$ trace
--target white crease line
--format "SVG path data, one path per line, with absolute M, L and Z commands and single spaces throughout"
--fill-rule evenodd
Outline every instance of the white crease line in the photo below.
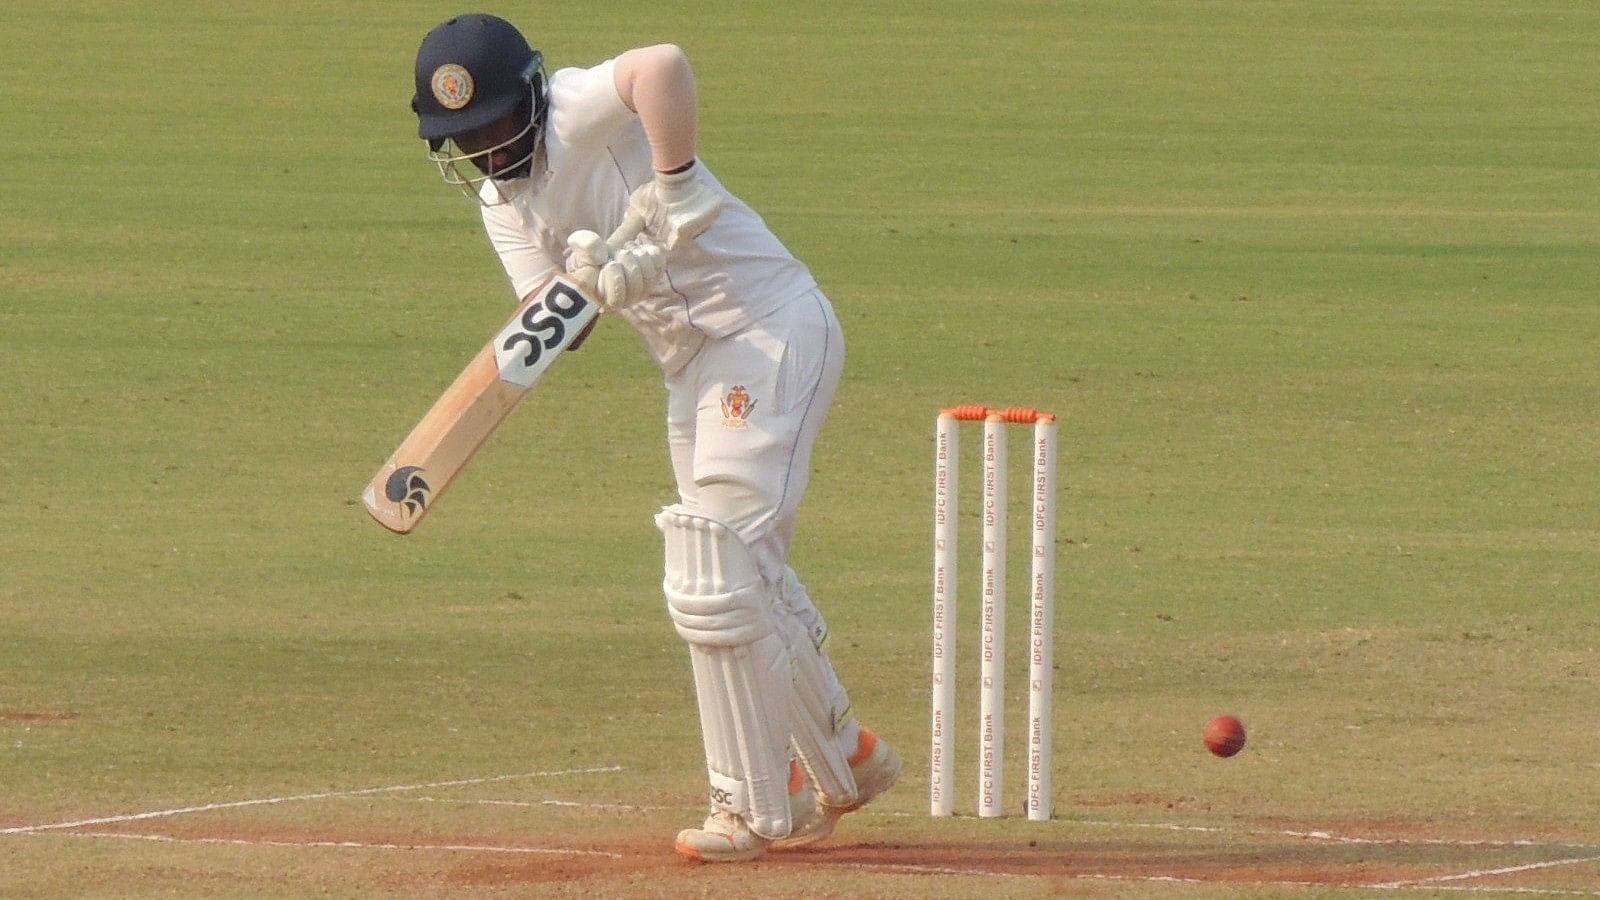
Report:
M 1393 890 L 1426 890 L 1432 892 L 1485 893 L 1500 895 L 1509 893 L 1545 896 L 1565 896 L 1600 897 L 1600 891 L 1591 891 L 1551 888 L 1489 886 L 1436 885 L 1402 885 L 1392 888 L 1382 888 Z
M 1547 842 L 1531 839 L 1454 839 L 1432 838 L 1380 838 L 1343 835 L 1324 830 L 1303 831 L 1239 827 L 1188 825 L 1173 823 L 1149 823 L 1067 819 L 1062 821 L 1071 824 L 1100 827 L 1160 830 L 1220 834 L 1232 833 L 1281 836 L 1357 845 L 1413 845 L 1432 846 L 1590 850 L 1600 849 L 1600 845 L 1579 843 Z
M 698 807 L 678 806 L 630 806 L 630 804 L 587 804 L 571 801 L 488 801 L 481 799 L 425 798 L 405 798 L 409 802 L 444 804 L 481 804 L 483 806 L 513 806 L 528 807 L 549 806 L 572 807 L 576 809 L 618 809 L 627 812 L 657 812 L 664 810 L 698 809 Z
M 1549 843 L 1531 839 L 1455 839 L 1433 838 L 1378 838 L 1341 835 L 1323 830 L 1309 831 L 1284 830 L 1280 831 L 1262 830 L 1257 832 L 1346 844 L 1365 845 L 1410 845 L 1464 847 L 1570 849 L 1596 849 L 1596 845 L 1564 843 Z
M 219 810 L 339 797 L 351 797 L 425 789 L 490 783 L 525 778 L 542 777 L 622 771 L 622 766 L 610 766 L 537 772 L 374 788 L 317 793 L 210 804 L 157 811 L 104 817 L 49 824 L 0 828 L 0 835 L 29 833 L 135 821 Z
M 1334 885 L 1299 881 L 1272 881 L 1264 882 L 1258 881 L 1244 882 L 1222 881 L 1181 876 L 1159 875 L 1140 876 L 1105 873 L 1084 873 L 1066 876 L 1078 880 L 1087 880 L 1192 884 L 1206 884 L 1222 886 L 1231 885 L 1314 887 L 1338 887 Z
M 1513 893 L 1543 896 L 1567 896 L 1600 897 L 1600 892 L 1579 890 L 1518 887 L 1465 886 L 1400 882 L 1383 884 L 1273 880 L 1234 881 L 1169 875 L 1126 875 L 1111 873 L 1054 874 L 1046 873 L 1027 874 L 988 870 L 916 865 L 823 863 L 819 861 L 820 865 L 832 868 L 902 872 L 911 874 L 952 875 L 987 877 L 1060 879 L 1098 881 L 1249 887 L 1286 887 L 1314 889 L 1416 891 L 1445 891 L 1461 893 Z
M 1313 889 L 1415 891 L 1497 894 L 1513 893 L 1543 896 L 1567 896 L 1600 897 L 1600 892 L 1552 888 L 1441 885 L 1435 884 L 1413 884 L 1406 882 L 1371 884 L 1340 882 L 1318 882 L 1285 880 L 1265 881 L 1226 881 L 1175 876 L 1144 876 L 1089 873 L 1065 876 L 1073 879 L 1136 882 L 1198 884 L 1225 887 L 1230 885 L 1248 887 L 1292 887 Z
M 523 801 L 488 799 L 466 799 L 419 797 L 415 798 L 402 798 L 409 802 L 425 802 L 493 805 L 519 807 L 539 807 L 544 806 L 583 809 L 599 809 L 633 811 L 677 811 L 703 809 L 704 804 L 662 805 L 637 805 L 585 802 L 551 799 Z M 868 810 L 861 810 L 852 815 L 911 818 L 917 814 L 903 812 Z
M 1466 880 L 1586 863 L 1600 862 L 1600 856 L 1545 861 L 1527 864 L 1413 879 L 1406 879 L 1374 885 L 1379 888 L 1428 885 L 1451 881 Z
M 81 832 L 70 832 L 64 836 L 138 840 L 165 843 L 183 843 L 294 848 L 318 848 L 459 851 L 520 854 L 594 856 L 621 859 L 621 854 L 602 851 L 571 849 L 511 847 L 484 845 L 442 845 L 371 843 L 351 841 L 288 841 L 221 838 L 186 838 L 167 835 L 108 832 Z
M 846 868 L 856 870 L 891 871 L 918 874 L 957 875 L 987 877 L 1022 878 L 1033 877 L 1042 877 L 1021 873 L 1015 873 L 982 869 L 972 869 L 912 864 L 834 863 L 818 861 L 819 865 L 831 868 Z

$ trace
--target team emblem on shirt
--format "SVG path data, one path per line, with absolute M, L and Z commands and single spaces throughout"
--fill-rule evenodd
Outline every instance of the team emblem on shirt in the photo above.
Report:
M 724 417 L 723 424 L 726 428 L 741 429 L 747 427 L 747 420 L 757 403 L 743 385 L 734 385 L 721 402 L 721 406 Z
M 440 104 L 447 109 L 456 110 L 465 107 L 472 99 L 474 87 L 473 79 L 465 68 L 456 64 L 446 64 L 437 68 L 432 75 L 431 84 L 433 94 Z

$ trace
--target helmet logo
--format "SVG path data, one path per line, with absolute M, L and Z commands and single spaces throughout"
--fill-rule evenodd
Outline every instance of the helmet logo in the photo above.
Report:
M 456 110 L 463 108 L 471 101 L 474 90 L 473 80 L 469 72 L 462 66 L 455 64 L 445 64 L 436 69 L 431 78 L 431 88 L 436 99 L 445 109 Z

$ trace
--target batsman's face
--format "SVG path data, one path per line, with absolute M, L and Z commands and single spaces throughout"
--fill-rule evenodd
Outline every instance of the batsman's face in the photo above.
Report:
M 438 142 L 429 141 L 428 159 L 436 165 L 444 181 L 459 188 L 476 202 L 491 206 L 509 202 L 511 197 L 501 185 L 508 180 L 526 178 L 531 175 L 542 131 L 530 113 L 534 106 L 532 96 L 516 110 L 496 121 Z M 492 191 L 485 190 L 486 185 L 494 187 Z
M 530 123 L 516 112 L 479 128 L 453 137 L 451 140 L 472 165 L 488 177 L 499 179 L 528 177 L 533 153 L 534 133 Z

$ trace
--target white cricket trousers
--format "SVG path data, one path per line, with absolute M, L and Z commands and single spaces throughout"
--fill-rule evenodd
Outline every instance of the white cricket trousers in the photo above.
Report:
M 788 579 L 790 608 L 811 633 L 818 634 L 821 618 L 787 565 L 797 509 L 808 483 L 811 452 L 835 396 L 844 363 L 843 334 L 829 299 L 815 288 L 740 332 L 707 342 L 685 368 L 668 377 L 668 439 L 680 502 L 692 511 L 727 523 L 753 551 L 764 580 L 775 589 Z

